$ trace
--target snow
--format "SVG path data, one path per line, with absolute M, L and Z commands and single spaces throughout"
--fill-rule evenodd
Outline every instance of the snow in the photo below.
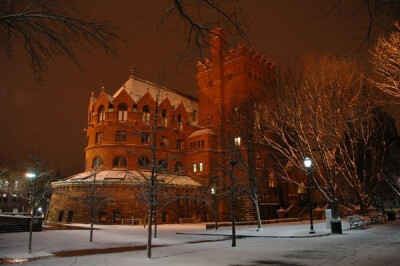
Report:
M 317 221 L 315 225 L 316 237 L 309 237 L 309 223 L 301 222 L 286 224 L 273 224 L 265 225 L 261 231 L 256 231 L 256 226 L 237 226 L 237 235 L 250 236 L 255 237 L 237 238 L 237 247 L 231 247 L 231 241 L 223 235 L 230 235 L 231 231 L 230 227 L 223 227 L 218 230 L 205 230 L 205 224 L 165 225 L 159 225 L 158 238 L 153 240 L 153 245 L 165 245 L 152 249 L 153 259 L 147 259 L 145 250 L 62 258 L 54 257 L 43 258 L 35 261 L 30 261 L 27 265 L 169 265 L 266 265 L 400 265 L 400 221 L 388 222 L 384 224 L 373 225 L 361 230 L 348 230 L 348 223 L 343 220 L 343 227 L 344 231 L 342 235 L 330 235 L 323 221 Z M 141 226 L 103 225 L 96 225 L 94 233 L 94 243 L 89 243 L 89 230 L 51 230 L 33 233 L 33 256 L 45 256 L 57 251 L 65 250 L 94 249 L 112 247 L 122 247 L 146 244 L 147 230 Z M 0 257 L 25 258 L 29 256 L 27 252 L 28 233 L 9 233 L 0 235 Z M 90 225 L 78 225 L 87 227 Z
M 141 181 L 145 181 L 145 177 L 150 179 L 151 173 L 150 171 L 140 171 L 114 170 L 102 170 L 98 171 L 88 171 L 84 172 L 74 175 L 63 181 L 53 182 L 54 185 L 62 185 L 66 183 L 66 182 L 77 183 L 93 181 L 94 177 L 96 177 L 96 181 L 116 182 L 125 181 L 130 184 Z M 176 175 L 166 174 L 160 173 L 162 174 L 158 174 L 158 180 L 167 184 L 181 186 L 200 186 L 200 184 L 188 176 L 180 175 Z

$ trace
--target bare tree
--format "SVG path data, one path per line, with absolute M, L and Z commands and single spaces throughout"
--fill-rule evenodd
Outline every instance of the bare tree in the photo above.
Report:
M 161 20 L 161 25 L 165 26 L 167 21 L 174 21 L 174 29 L 183 30 L 186 38 L 186 44 L 185 49 L 182 53 L 182 56 L 189 54 L 193 56 L 198 55 L 203 58 L 204 49 L 208 49 L 212 45 L 209 41 L 210 34 L 222 38 L 225 43 L 238 43 L 238 41 L 244 41 L 248 42 L 247 38 L 247 34 L 249 30 L 248 24 L 248 20 L 242 11 L 240 1 L 229 1 L 191 0 L 187 1 L 179 0 L 168 0 L 168 6 L 163 10 L 163 14 Z M 221 26 L 229 35 L 230 39 L 218 35 L 214 29 Z
M 342 174 L 347 183 L 352 189 L 356 196 L 357 200 L 360 205 L 360 211 L 364 214 L 368 213 L 367 209 L 376 193 L 377 193 L 384 175 L 384 164 L 387 151 L 392 142 L 387 134 L 391 119 L 382 109 L 371 104 L 372 95 L 367 94 L 362 98 L 364 99 L 360 104 L 349 116 L 345 126 L 338 151 Z
M 24 168 L 27 170 L 26 177 L 32 180 L 29 182 L 24 182 L 25 188 L 29 192 L 28 199 L 31 205 L 31 215 L 29 237 L 29 243 L 28 245 L 29 253 L 32 253 L 32 235 L 35 212 L 40 203 L 46 202 L 49 198 L 51 194 L 52 190 L 51 183 L 60 179 L 60 173 L 48 167 L 44 162 L 40 153 L 38 152 L 32 152 L 29 159 L 25 164 Z
M 80 13 L 77 5 L 73 1 L 33 0 L 6 0 L 0 2 L 0 39 L 7 54 L 10 58 L 14 57 L 15 48 L 21 45 L 25 51 L 26 56 L 36 79 L 42 80 L 43 76 L 43 72 L 47 69 L 49 62 L 55 61 L 55 58 L 60 55 L 65 55 L 71 59 L 77 65 L 82 68 L 78 57 L 79 51 L 88 51 L 92 48 L 102 48 L 107 54 L 116 55 L 115 41 L 120 40 L 116 33 L 117 29 L 108 22 L 103 20 L 96 20 Z
M 256 111 L 259 97 L 250 94 L 246 100 L 237 100 L 233 112 L 228 114 L 229 126 L 230 130 L 229 130 L 223 134 L 229 136 L 229 141 L 236 142 L 232 144 L 236 145 L 239 150 L 237 153 L 237 167 L 240 171 L 243 177 L 242 182 L 242 188 L 252 201 L 256 215 L 257 225 L 258 230 L 262 229 L 259 205 L 258 200 L 259 189 L 256 166 L 256 154 L 263 144 L 261 135 L 257 128 L 257 121 L 259 117 Z
M 360 96 L 360 89 L 362 85 L 360 72 L 355 63 L 347 60 L 339 60 L 331 56 L 326 56 L 318 58 L 312 56 L 303 59 L 300 64 L 289 66 L 286 70 L 282 70 L 277 80 L 277 98 L 275 106 L 260 106 L 260 128 L 267 144 L 276 151 L 277 156 L 285 158 L 295 167 L 301 171 L 306 172 L 303 162 L 306 157 L 310 157 L 313 161 L 313 182 L 316 188 L 331 206 L 334 220 L 338 217 L 338 200 L 337 193 L 340 168 L 336 161 L 339 147 L 341 143 L 338 138 L 344 131 L 348 116 Z
M 400 28 L 398 23 L 394 23 L 396 27 L 394 32 L 392 32 L 388 38 L 380 37 L 375 45 L 370 52 L 371 52 L 371 62 L 373 69 L 372 84 L 381 91 L 393 98 L 393 102 L 399 104 L 400 102 Z
M 86 177 L 94 179 L 89 184 L 89 179 L 87 185 L 88 185 L 87 189 L 86 194 L 83 199 L 86 205 L 90 212 L 90 222 L 91 220 L 89 241 L 93 243 L 93 231 L 95 220 L 95 215 L 98 209 L 99 209 L 105 204 L 109 202 L 113 201 L 113 198 L 105 194 L 104 188 L 100 188 L 96 182 L 97 173 L 98 173 L 97 165 L 95 167 L 92 171 L 90 176 Z M 95 162 L 96 165 L 98 162 Z
M 354 1 L 344 0 L 335 0 L 330 9 L 325 11 L 325 13 L 330 14 L 336 12 L 343 17 L 352 21 L 353 21 L 354 37 L 359 43 L 358 47 L 356 51 L 360 50 L 364 47 L 370 45 L 376 41 L 377 34 L 383 31 L 389 33 L 392 29 L 392 22 L 400 20 L 400 3 L 396 0 L 377 0 L 373 1 L 369 0 L 358 0 Z

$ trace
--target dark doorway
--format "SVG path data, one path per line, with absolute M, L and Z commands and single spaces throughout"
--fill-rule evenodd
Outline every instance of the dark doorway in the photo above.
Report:
M 58 217 L 58 222 L 62 222 L 64 214 L 64 211 L 60 211 Z
M 73 218 L 74 211 L 69 211 L 68 214 L 67 219 L 67 223 L 71 223 Z

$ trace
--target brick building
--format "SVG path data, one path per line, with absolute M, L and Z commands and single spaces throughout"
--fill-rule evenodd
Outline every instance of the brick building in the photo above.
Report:
M 136 176 L 148 175 L 149 165 L 152 161 L 151 145 L 156 144 L 157 166 L 161 168 L 160 175 L 169 194 L 176 198 L 159 211 L 158 220 L 164 223 L 176 223 L 181 218 L 195 217 L 202 221 L 209 221 L 214 218 L 206 203 L 210 200 L 205 197 L 211 189 L 214 197 L 223 191 L 215 191 L 214 177 L 224 174 L 217 170 L 224 152 L 220 139 L 226 126 L 226 119 L 237 101 L 259 91 L 270 92 L 274 81 L 274 66 L 269 59 L 244 45 L 227 51 L 224 42 L 216 36 L 224 36 L 223 32 L 218 30 L 217 35 L 211 35 L 211 60 L 197 63 L 198 98 L 137 78 L 133 72 L 125 84 L 112 95 L 107 94 L 103 88 L 97 98 L 92 94 L 89 101 L 85 172 L 75 175 L 63 181 L 53 183 L 53 194 L 50 202 L 48 220 L 56 222 L 90 222 L 87 201 L 89 188 L 96 182 L 96 188 L 102 190 L 104 199 L 108 197 L 114 200 L 106 202 L 96 210 L 97 221 L 107 223 L 120 223 L 122 219 L 143 217 L 147 214 L 139 198 L 141 186 Z M 257 174 L 261 179 L 259 194 L 259 203 L 262 219 L 276 218 L 276 211 L 284 201 L 286 206 L 297 198 L 297 187 L 280 186 L 265 162 L 268 155 L 267 150 L 260 145 L 257 149 L 255 157 Z M 238 220 L 254 220 L 254 206 L 243 194 L 238 201 Z M 218 204 L 218 212 L 219 220 L 229 220 L 230 201 L 221 199 Z M 155 126 L 158 130 L 155 143 L 151 137 Z M 154 125 L 155 112 L 157 112 L 157 126 Z

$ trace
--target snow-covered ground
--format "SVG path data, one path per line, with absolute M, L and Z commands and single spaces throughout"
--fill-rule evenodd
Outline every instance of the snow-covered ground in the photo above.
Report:
M 257 232 L 255 226 L 242 226 L 237 228 L 237 235 L 250 236 L 257 236 L 237 239 L 237 247 L 231 247 L 231 240 L 226 238 L 231 232 L 229 227 L 224 227 L 217 230 L 205 230 L 205 224 L 185 225 L 160 225 L 158 232 L 158 238 L 153 241 L 153 245 L 164 245 L 153 249 L 153 259 L 147 259 L 145 250 L 62 258 L 54 257 L 48 257 L 26 263 L 30 265 L 157 265 L 280 265 L 400 265 L 400 220 L 379 225 L 372 225 L 368 228 L 360 230 L 345 230 L 342 235 L 329 235 L 324 222 L 315 223 L 316 237 L 308 237 L 309 223 L 301 223 L 279 224 L 265 225 L 262 231 Z M 45 256 L 57 251 L 67 250 L 96 249 L 115 247 L 142 246 L 146 244 L 147 230 L 139 226 L 114 226 L 96 226 L 98 230 L 94 230 L 94 243 L 89 243 L 89 230 L 51 230 L 34 233 L 33 250 L 35 256 Z M 28 257 L 27 249 L 28 233 L 9 233 L 0 235 L 0 258 L 8 257 L 19 258 Z M 342 228 L 347 229 L 348 225 L 345 221 Z

